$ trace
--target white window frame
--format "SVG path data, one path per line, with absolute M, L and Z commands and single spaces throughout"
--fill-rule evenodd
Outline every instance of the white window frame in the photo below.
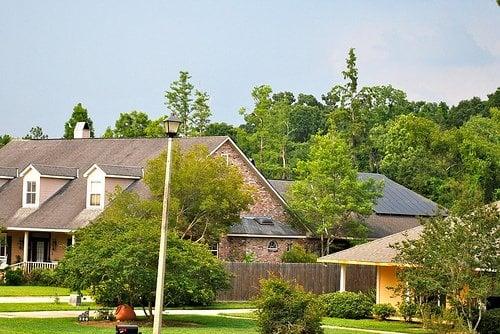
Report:
M 277 252 L 278 250 L 278 244 L 276 240 L 270 240 L 267 246 L 268 253 L 269 252 Z
M 212 254 L 213 255 L 217 258 L 219 258 L 219 243 L 214 243 L 216 244 L 211 244 L 210 247 L 210 251 Z
M 27 183 L 26 184 L 25 199 L 26 205 L 30 206 L 31 205 L 36 205 L 37 201 L 37 192 L 38 186 L 37 188 L 37 183 L 38 182 L 29 180 L 25 182 Z
M 101 207 L 102 197 L 102 182 L 99 180 L 90 180 L 90 184 L 89 201 L 89 206 L 92 207 Z M 92 198 L 94 196 L 98 196 L 98 203 L 96 204 L 93 203 Z M 96 184 L 95 188 L 98 188 L 93 190 L 93 184 Z
M 23 208 L 38 208 L 40 201 L 40 190 L 41 186 L 40 177 L 41 177 L 40 173 L 33 168 L 31 168 L 23 175 L 22 198 L 22 204 Z M 27 203 L 28 182 L 35 182 L 35 203 Z M 31 190 L 30 193 L 34 193 Z

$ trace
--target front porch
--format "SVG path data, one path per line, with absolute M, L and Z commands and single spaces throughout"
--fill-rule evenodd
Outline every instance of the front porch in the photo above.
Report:
M 62 259 L 67 248 L 75 243 L 74 235 L 70 232 L 34 231 L 14 231 L 8 230 L 0 235 L 0 268 L 3 269 L 9 267 L 13 269 L 19 268 L 25 271 L 30 272 L 35 269 L 54 269 L 57 265 L 58 261 Z

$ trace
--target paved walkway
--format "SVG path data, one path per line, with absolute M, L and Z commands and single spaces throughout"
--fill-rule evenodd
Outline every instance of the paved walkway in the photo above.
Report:
M 0 312 L 0 318 L 55 318 L 76 317 L 84 311 L 82 309 L 77 311 L 41 311 L 19 312 Z M 255 310 L 251 309 L 223 309 L 219 310 L 168 310 L 164 312 L 165 314 L 176 315 L 202 315 L 213 316 L 221 314 L 234 314 L 249 313 Z M 137 316 L 144 316 L 143 311 L 139 309 L 135 309 Z M 95 315 L 97 312 L 91 310 L 91 316 Z
M 58 297 L 61 303 L 69 303 L 70 296 L 12 296 L 8 297 L 0 297 L 0 304 L 3 303 L 54 303 L 54 298 Z M 82 298 L 82 302 L 92 302 L 93 300 L 90 296 L 85 296 Z
M 398 332 L 391 332 L 376 330 L 364 329 L 345 327 L 336 326 L 326 325 L 322 325 L 323 328 L 330 329 L 346 330 L 351 331 L 364 332 L 368 333 L 383 334 L 406 334 L 408 333 Z

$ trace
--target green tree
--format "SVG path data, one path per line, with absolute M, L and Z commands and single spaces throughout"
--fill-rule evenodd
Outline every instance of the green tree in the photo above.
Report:
M 385 125 L 374 128 L 371 132 L 371 140 L 381 155 L 380 170 L 390 178 L 423 195 L 436 199 L 436 189 L 442 184 L 442 180 L 446 177 L 447 160 L 445 154 L 439 154 L 442 151 L 446 152 L 446 146 L 442 150 L 440 145 L 442 133 L 438 125 L 431 120 L 410 114 L 398 116 Z
M 165 137 L 164 119 L 167 118 L 164 116 L 150 122 L 148 126 L 144 130 L 146 137 L 153 138 L 158 138 Z
M 74 138 L 74 128 L 77 122 L 86 122 L 90 129 L 90 135 L 93 139 L 94 133 L 93 123 L 90 117 L 89 117 L 87 109 L 81 104 L 83 103 L 79 103 L 73 108 L 73 112 L 69 120 L 65 123 L 64 128 L 64 138 L 69 139 Z
M 118 120 L 116 121 L 114 130 L 113 131 L 113 137 L 122 138 L 128 138 L 145 137 L 147 128 L 151 122 L 147 114 L 143 112 L 136 111 L 132 111 L 127 113 L 121 113 Z
M 457 315 L 456 319 L 463 319 L 470 333 L 475 333 L 485 306 L 487 297 L 493 294 L 496 285 L 499 281 L 500 259 L 498 255 L 498 243 L 500 239 L 500 213 L 495 207 L 482 207 L 471 213 L 446 218 L 438 217 L 425 222 L 423 231 L 418 239 L 406 241 L 394 246 L 400 252 L 394 261 L 401 264 L 398 274 L 400 284 L 398 290 L 401 294 L 410 291 L 412 296 L 420 300 L 426 299 L 417 297 L 445 296 L 450 303 L 453 311 Z
M 358 91 L 358 71 L 356 67 L 356 57 L 354 49 L 350 49 L 347 61 L 347 68 L 342 73 L 346 84 L 334 86 L 327 94 L 322 97 L 330 113 L 329 122 L 329 128 L 335 131 L 350 144 L 354 162 L 360 170 L 378 171 L 379 159 L 378 153 L 370 141 L 369 134 L 372 128 L 382 125 L 398 115 L 409 113 L 410 105 L 406 98 L 406 94 L 402 91 L 389 86 L 364 87 Z
M 105 131 L 103 135 L 102 134 L 102 138 L 113 138 L 114 136 L 113 129 L 109 126 L 108 126 Z
M 321 238 L 321 254 L 326 256 L 335 238 L 341 236 L 364 237 L 364 235 L 359 235 L 361 216 L 371 214 L 374 202 L 380 194 L 380 185 L 371 180 L 364 182 L 357 179 L 357 172 L 352 161 L 348 144 L 342 139 L 330 133 L 323 136 L 314 136 L 311 144 L 308 161 L 299 161 L 297 168 L 298 180 L 293 183 L 287 195 L 292 210 L 300 217 L 307 227 Z M 357 235 L 349 235 L 351 230 Z
M 210 156 L 207 147 L 199 146 L 188 152 L 182 154 L 177 146 L 174 153 L 171 193 L 171 205 L 170 226 L 177 231 L 184 238 L 196 241 L 216 241 L 223 234 L 228 232 L 230 226 L 239 221 L 240 212 L 246 210 L 253 201 L 251 194 L 252 189 L 245 185 L 243 178 L 237 167 L 230 165 L 222 158 Z M 150 161 L 145 173 L 145 181 L 158 201 L 163 198 L 163 189 L 165 169 L 165 153 Z
M 12 138 L 10 135 L 6 134 L 5 134 L 1 136 L 0 137 L 0 148 L 8 143 L 9 143 Z
M 307 142 L 311 136 L 318 134 L 324 134 L 326 127 L 326 121 L 327 119 L 324 107 L 313 95 L 299 94 L 296 102 L 294 103 L 290 113 L 290 125 L 293 130 L 291 133 L 291 140 L 295 142 L 302 143 Z
M 152 305 L 154 305 L 160 233 L 161 202 L 141 199 L 137 194 L 129 192 L 121 192 L 115 194 L 110 205 L 96 221 L 76 233 L 77 244 L 69 248 L 64 258 L 58 265 L 57 272 L 65 285 L 76 291 L 89 290 L 97 303 L 107 306 L 116 306 L 124 303 L 136 306 L 141 306 L 147 315 L 152 316 Z M 170 234 L 168 240 L 167 265 L 168 269 L 165 284 L 165 306 L 200 305 L 208 305 L 214 301 L 217 291 L 228 287 L 228 276 L 221 261 L 212 255 L 206 246 L 181 239 L 174 234 Z
M 495 92 L 492 93 L 487 95 L 488 96 L 487 105 L 488 108 L 500 108 L 500 87 L 498 87 Z
M 23 139 L 38 140 L 45 139 L 49 138 L 47 137 L 49 136 L 43 133 L 43 129 L 39 126 L 35 126 L 31 128 L 28 134 L 23 137 Z
M 483 101 L 478 97 L 473 97 L 472 99 L 460 101 L 456 106 L 451 107 L 449 113 L 448 117 L 447 122 L 448 127 L 459 127 L 463 124 L 467 122 L 471 117 L 476 116 L 482 116 L 487 117 L 489 114 L 488 109 L 487 102 Z
M 208 124 L 204 132 L 205 137 L 206 136 L 228 136 L 235 141 L 237 140 L 237 128 L 231 125 L 224 122 L 216 122 L 214 123 Z
M 193 86 L 189 81 L 191 77 L 187 71 L 179 71 L 179 79 L 173 82 L 170 86 L 170 90 L 165 92 L 166 103 L 167 107 L 181 119 L 182 123 L 179 129 L 179 133 L 182 135 L 188 135 L 191 129 L 190 120 L 191 107 Z
M 204 134 L 210 122 L 210 118 L 212 114 L 210 109 L 209 102 L 209 97 L 207 93 L 196 90 L 194 96 L 194 101 L 192 107 L 192 116 L 191 114 L 192 130 L 193 134 L 199 136 Z

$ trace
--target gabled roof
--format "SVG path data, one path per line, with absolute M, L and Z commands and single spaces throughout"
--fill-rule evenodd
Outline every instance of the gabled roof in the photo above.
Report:
M 95 164 L 115 166 L 135 166 L 144 168 L 148 160 L 157 156 L 166 149 L 167 138 L 138 138 L 114 139 L 59 139 L 37 140 L 13 140 L 0 149 L 0 165 L 22 169 L 30 164 L 43 170 L 44 173 L 57 174 L 62 174 L 63 170 L 51 168 L 47 169 L 40 166 L 73 166 L 83 171 Z M 86 185 L 87 179 L 82 177 L 71 180 L 56 193 L 42 203 L 38 209 L 22 209 L 22 178 L 14 178 L 0 188 L 0 221 L 3 226 L 14 229 L 25 228 L 68 229 L 72 230 L 84 226 L 89 215 L 85 213 L 86 199 Z M 186 151 L 197 145 L 206 146 L 211 153 L 230 138 L 223 136 L 208 137 L 176 138 L 173 142 L 180 146 L 181 151 Z M 141 180 L 137 180 L 130 185 L 129 189 L 138 189 L 143 192 L 146 190 Z
M 398 265 L 393 261 L 398 251 L 390 246 L 401 242 L 405 240 L 413 240 L 418 239 L 424 228 L 423 226 L 418 226 L 411 229 L 407 230 L 378 239 L 338 252 L 318 258 L 317 262 L 330 263 L 368 265 L 389 266 Z
M 286 224 L 279 222 L 268 217 L 243 217 L 240 222 L 232 226 L 228 235 L 228 237 L 265 237 L 298 238 L 306 238 L 305 234 L 298 231 Z
M 383 181 L 384 185 L 381 197 L 378 198 L 374 207 L 374 212 L 378 214 L 414 216 L 436 216 L 439 212 L 439 208 L 437 204 L 430 200 L 401 185 L 381 174 L 371 173 L 358 173 L 358 178 L 361 180 L 373 179 L 377 181 Z M 293 181 L 277 180 L 269 180 L 272 186 L 284 197 L 289 187 Z
M 128 178 L 139 179 L 143 177 L 143 168 L 139 166 L 125 166 L 115 165 L 99 164 L 95 164 L 87 170 L 82 176 L 87 177 L 89 173 L 98 168 L 104 172 L 106 176 L 113 177 L 124 177 Z
M 0 165 L 0 179 L 13 179 L 17 177 L 18 177 L 18 169 L 14 167 L 1 167 Z
M 19 175 L 21 177 L 25 175 L 29 170 L 34 169 L 40 173 L 42 177 L 55 177 L 68 178 L 72 179 L 78 177 L 78 168 L 60 166 L 40 164 L 36 163 L 30 163 L 27 167 L 22 170 Z

